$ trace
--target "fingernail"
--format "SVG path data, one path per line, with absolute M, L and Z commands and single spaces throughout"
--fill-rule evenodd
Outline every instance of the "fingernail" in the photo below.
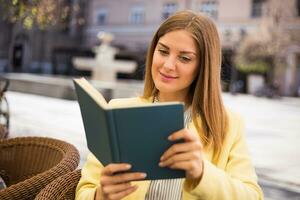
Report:
M 163 167 L 163 162 L 159 162 L 159 166 L 162 167 Z
M 172 136 L 170 136 L 169 135 L 168 140 L 172 140 Z
M 161 156 L 160 158 L 161 162 L 164 158 L 164 156 Z
M 126 164 L 125 168 L 126 166 L 126 169 L 130 169 L 131 167 L 131 165 L 130 164 Z
M 141 176 L 143 178 L 144 178 L 148 175 L 145 173 L 141 173 L 140 177 Z

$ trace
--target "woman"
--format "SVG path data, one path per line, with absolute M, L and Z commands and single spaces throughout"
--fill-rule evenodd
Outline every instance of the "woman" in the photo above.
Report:
M 148 181 L 141 181 L 148 175 L 141 173 L 133 173 L 125 172 L 131 168 L 127 163 L 116 164 L 112 163 L 104 167 L 91 153 L 82 171 L 82 177 L 77 187 L 76 195 L 77 199 L 192 199 L 220 200 L 229 199 L 264 199 L 261 190 L 257 183 L 257 178 L 249 157 L 243 133 L 243 127 L 240 118 L 224 108 L 221 97 L 220 76 L 221 54 L 220 42 L 216 28 L 212 21 L 206 17 L 189 11 L 181 11 L 167 19 L 159 28 L 155 34 L 148 51 L 146 69 L 144 92 L 142 97 L 136 98 L 111 100 L 110 104 L 114 106 L 174 101 L 184 102 L 185 108 L 185 122 L 186 128 L 171 134 L 168 139 L 172 141 L 183 139 L 183 143 L 173 144 L 161 157 L 159 166 L 185 170 L 187 176 L 183 179 L 179 179 Z M 124 172 L 120 174 L 115 172 Z

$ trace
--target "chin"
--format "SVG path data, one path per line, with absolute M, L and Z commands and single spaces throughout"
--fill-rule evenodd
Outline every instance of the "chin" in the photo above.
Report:
M 167 93 L 176 91 L 177 90 L 173 87 L 168 86 L 161 84 L 157 84 L 156 87 L 160 92 L 164 92 Z

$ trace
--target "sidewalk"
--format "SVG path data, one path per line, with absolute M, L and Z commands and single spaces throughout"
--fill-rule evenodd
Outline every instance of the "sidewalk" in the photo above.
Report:
M 246 133 L 248 146 L 258 175 L 261 181 L 267 184 L 271 184 L 274 186 L 284 188 L 299 193 L 298 199 L 300 199 L 300 150 L 299 146 L 300 142 L 300 98 L 287 98 L 275 99 L 259 98 L 247 95 L 243 95 L 233 96 L 229 94 L 224 94 L 223 96 L 226 105 L 232 110 L 241 114 L 245 122 Z
M 246 135 L 249 148 L 255 166 L 262 184 L 275 184 L 280 188 L 296 192 L 300 194 L 300 150 L 299 146 L 300 142 L 300 99 L 290 98 L 285 98 L 278 100 L 273 100 L 243 95 L 233 96 L 229 94 L 224 94 L 224 100 L 226 105 L 232 110 L 240 113 L 244 120 L 246 125 Z M 21 93 L 15 92 L 8 92 L 7 97 L 10 105 L 11 115 L 11 120 L 10 137 L 25 136 L 31 135 L 52 137 L 64 140 L 73 144 L 79 149 L 81 156 L 81 167 L 88 153 L 79 107 L 76 101 L 65 100 Z M 300 196 L 294 198 L 300 200 Z M 274 198 L 265 198 L 269 200 Z

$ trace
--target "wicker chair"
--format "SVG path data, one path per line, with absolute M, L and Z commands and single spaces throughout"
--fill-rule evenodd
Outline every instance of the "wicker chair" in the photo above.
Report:
M 36 196 L 35 200 L 74 200 L 75 198 L 75 190 L 81 176 L 81 169 L 79 169 L 72 172 L 66 174 L 56 179 L 49 184 Z
M 5 139 L 0 140 L 0 171 L 8 181 L 7 188 L 0 190 L 0 200 L 34 199 L 37 194 L 48 184 L 58 177 L 75 170 L 79 162 L 79 152 L 74 146 L 66 142 L 60 140 L 40 137 L 19 137 L 21 138 Z

